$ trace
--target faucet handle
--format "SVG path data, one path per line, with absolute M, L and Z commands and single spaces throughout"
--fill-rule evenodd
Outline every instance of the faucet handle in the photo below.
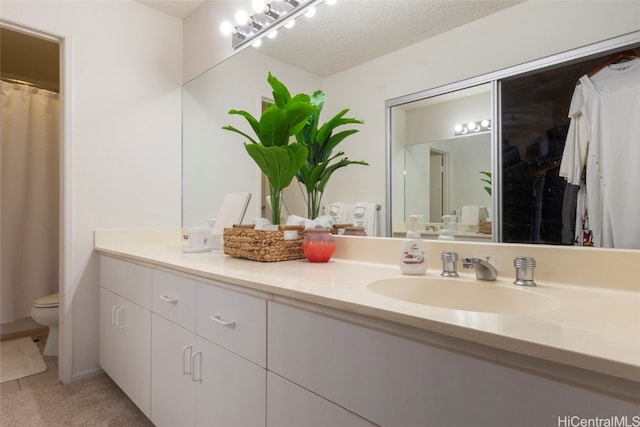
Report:
M 513 283 L 520 286 L 536 286 L 534 279 L 534 270 L 536 266 L 535 258 L 531 257 L 516 257 L 514 260 L 514 266 L 516 269 L 516 279 Z
M 458 254 L 455 252 L 443 252 L 441 255 L 441 259 L 443 263 L 443 270 L 440 276 L 449 277 L 458 277 L 457 268 L 457 262 L 459 258 Z

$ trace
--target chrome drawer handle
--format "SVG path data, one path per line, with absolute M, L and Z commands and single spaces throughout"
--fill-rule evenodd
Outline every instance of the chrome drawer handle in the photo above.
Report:
M 163 295 L 165 296 L 160 296 L 160 299 L 168 303 L 176 305 L 178 301 L 178 299 L 176 298 L 172 298 L 167 295 Z
M 210 321 L 211 320 L 223 326 L 231 328 L 235 328 L 236 324 L 236 322 L 234 321 L 223 321 L 219 315 L 217 315 L 215 316 L 210 317 Z

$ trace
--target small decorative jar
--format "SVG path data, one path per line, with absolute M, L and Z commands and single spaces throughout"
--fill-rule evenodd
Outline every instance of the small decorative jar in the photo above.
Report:
M 330 229 L 318 228 L 306 230 L 305 236 L 302 245 L 302 249 L 308 261 L 313 262 L 328 262 L 335 251 L 336 247 L 335 241 Z

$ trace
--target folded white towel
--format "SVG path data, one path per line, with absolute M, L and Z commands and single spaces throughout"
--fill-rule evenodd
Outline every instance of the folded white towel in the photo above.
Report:
M 480 210 L 479 206 L 463 206 L 462 210 L 461 219 L 460 223 L 466 225 L 478 225 L 480 216 Z

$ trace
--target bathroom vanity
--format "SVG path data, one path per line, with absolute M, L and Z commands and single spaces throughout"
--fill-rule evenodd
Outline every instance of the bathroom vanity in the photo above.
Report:
M 557 425 L 565 417 L 597 418 L 624 417 L 629 423 L 640 422 L 640 291 L 632 278 L 616 277 L 605 283 L 597 266 L 603 251 L 577 254 L 564 248 L 555 249 L 521 245 L 487 245 L 459 242 L 428 242 L 429 270 L 423 280 L 441 284 L 439 252 L 454 249 L 462 256 L 491 256 L 499 272 L 498 281 L 478 283 L 479 288 L 493 286 L 513 292 L 534 293 L 549 304 L 486 308 L 475 312 L 467 308 L 420 304 L 376 293 L 369 284 L 380 279 L 403 280 L 396 263 L 401 240 L 337 236 L 337 251 L 330 263 L 318 264 L 303 260 L 263 263 L 232 258 L 221 253 L 184 253 L 180 230 L 143 231 L 96 231 L 95 247 L 101 254 L 100 365 L 156 425 L 305 426 L 366 426 L 465 425 L 471 420 L 478 426 L 526 426 Z M 513 286 L 513 257 L 524 255 L 538 258 L 537 288 L 523 289 Z M 455 284 L 476 282 L 474 274 L 462 270 Z M 616 251 L 611 268 L 627 261 L 625 252 Z M 639 266 L 628 266 L 624 276 L 638 272 Z M 472 298 L 483 301 L 483 291 L 474 290 Z M 590 271 L 575 271 L 575 267 L 594 266 Z

